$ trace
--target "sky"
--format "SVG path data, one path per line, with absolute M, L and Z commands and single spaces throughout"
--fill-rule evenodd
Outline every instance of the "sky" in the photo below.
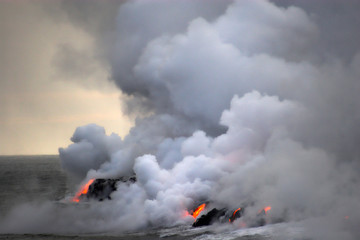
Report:
M 95 123 L 106 126 L 107 131 L 117 133 L 122 136 L 126 134 L 133 122 L 121 112 L 121 92 L 109 81 L 108 64 L 102 60 L 100 54 L 95 49 L 94 29 L 84 29 L 77 19 L 76 11 L 79 6 L 68 6 L 66 1 L 0 1 L 0 33 L 1 37 L 0 46 L 0 154 L 12 155 L 33 154 L 57 154 L 59 146 L 67 146 L 70 142 L 70 137 L 77 126 L 89 123 Z M 103 9 L 99 8 L 99 16 L 95 21 L 100 23 L 102 16 L 109 12 L 110 2 Z M 115 3 L 115 13 L 119 3 Z
M 108 0 L 101 3 L 94 1 L 83 2 L 79 1 L 58 0 L 54 1 L 1 1 L 0 28 L 2 39 L 0 43 L 0 154 L 58 154 L 58 148 L 67 146 L 70 142 L 70 138 L 76 127 L 90 123 L 96 123 L 105 127 L 108 133 L 114 132 L 123 137 L 127 134 L 136 117 L 154 111 L 154 107 L 162 111 L 170 106 L 165 106 L 169 101 L 161 87 L 153 85 L 157 91 L 149 91 L 147 84 L 130 77 L 133 68 L 147 42 L 161 34 L 169 35 L 185 31 L 190 21 L 199 16 L 211 22 L 225 12 L 230 1 L 212 1 L 208 7 L 203 7 L 198 0 L 190 8 L 188 2 L 172 6 L 161 1 L 158 8 L 150 8 L 149 12 L 140 12 L 141 16 L 126 3 L 122 11 L 119 7 L 126 1 L 116 1 Z M 312 1 L 274 0 L 273 2 L 282 7 L 296 6 L 304 10 L 321 31 L 321 37 L 317 39 L 316 34 L 311 34 L 314 54 L 313 61 L 320 62 L 332 55 L 349 63 L 357 50 L 360 39 L 356 26 L 359 22 L 357 11 L 358 1 L 352 0 L 344 4 L 337 0 L 325 1 Z M 221 133 L 224 129 L 214 128 L 221 114 L 214 112 L 210 122 L 204 128 L 213 135 Z M 288 51 L 291 44 L 284 44 L 283 48 L 290 60 L 300 60 L 302 53 Z M 230 97 L 219 100 L 224 107 Z M 213 110 L 200 107 L 196 112 L 207 111 Z M 167 14 L 157 13 L 158 9 L 166 9 Z M 190 117 L 201 117 L 186 113 Z M 283 43 L 279 41 L 277 48 Z

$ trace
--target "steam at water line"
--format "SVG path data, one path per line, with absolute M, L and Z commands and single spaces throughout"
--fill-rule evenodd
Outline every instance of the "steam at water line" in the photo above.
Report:
M 106 135 L 105 129 L 94 124 L 78 127 L 72 137 L 73 144 L 59 150 L 63 168 L 80 179 L 111 178 L 136 175 L 137 181 L 131 185 L 119 184 L 110 201 L 91 203 L 89 209 L 74 209 L 77 221 L 70 227 L 66 222 L 57 222 L 59 231 L 128 231 L 146 228 L 191 224 L 195 218 L 183 214 L 200 202 L 210 202 L 211 206 L 233 209 L 246 205 L 243 219 L 251 219 L 262 208 L 270 223 L 281 220 L 289 222 L 296 221 L 304 224 L 310 237 L 329 239 L 329 232 L 337 232 L 332 236 L 344 239 L 355 239 L 360 236 L 356 224 L 360 219 L 359 196 L 359 166 L 360 152 L 357 144 L 360 139 L 358 124 L 360 117 L 359 98 L 360 82 L 360 48 L 354 49 L 347 59 L 332 49 L 337 45 L 319 47 L 328 35 L 328 31 L 316 17 L 324 12 L 314 12 L 295 6 L 281 7 L 283 1 L 239 0 L 235 1 L 129 1 L 120 6 L 117 18 L 116 38 L 110 57 L 112 79 L 127 96 L 124 108 L 129 115 L 138 115 L 135 125 L 123 140 L 117 134 Z M 58 213 L 66 220 L 73 212 Z M 166 12 L 174 13 L 174 21 L 170 21 Z M 360 8 L 360 4 L 353 4 L 351 8 Z M 345 222 L 343 217 L 352 214 Z M 351 7 L 344 4 L 344 11 Z

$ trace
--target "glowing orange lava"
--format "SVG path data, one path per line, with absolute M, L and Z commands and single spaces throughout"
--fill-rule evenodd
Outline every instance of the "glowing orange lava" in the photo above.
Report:
M 271 206 L 266 206 L 266 207 L 258 211 L 258 214 L 262 213 L 262 212 L 266 214 L 270 209 L 271 211 Z
M 271 211 L 271 206 L 268 206 L 263 209 L 265 212 L 266 214 L 270 209 Z
M 84 195 L 87 194 L 89 187 L 94 181 L 96 179 L 90 179 L 87 183 L 83 185 L 73 198 L 72 201 L 75 202 L 79 202 L 80 200 L 80 196 L 84 194 Z
M 239 208 L 235 210 L 233 214 L 233 218 L 235 216 L 236 212 L 239 212 L 237 211 L 241 210 L 241 208 Z
M 242 209 L 241 208 L 236 209 L 233 213 L 232 216 L 229 220 L 229 222 L 233 222 L 235 218 L 235 214 L 239 211 Z
M 205 209 L 206 205 L 205 203 L 203 204 L 202 204 L 193 212 L 192 216 L 195 218 Z

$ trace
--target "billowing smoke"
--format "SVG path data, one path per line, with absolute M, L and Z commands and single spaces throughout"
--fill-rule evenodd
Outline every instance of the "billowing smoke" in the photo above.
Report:
M 328 239 L 357 239 L 359 235 L 356 224 L 360 219 L 358 178 L 360 152 L 359 143 L 360 97 L 360 51 L 351 42 L 352 51 L 337 49 L 342 47 L 327 38 L 336 36 L 328 31 L 338 31 L 326 25 L 322 18 L 330 12 L 317 8 L 292 6 L 288 1 L 271 2 L 262 0 L 240 0 L 232 2 L 220 1 L 131 1 L 121 5 L 117 18 L 117 39 L 111 52 L 112 79 L 127 96 L 124 108 L 128 114 L 138 116 L 135 125 L 124 139 L 114 134 L 107 136 L 103 128 L 96 125 L 79 126 L 72 137 L 73 145 L 59 150 L 64 168 L 79 178 L 110 178 L 135 175 L 139 181 L 129 186 L 122 186 L 112 194 L 112 200 L 82 212 L 77 217 L 90 225 L 72 225 L 67 229 L 126 231 L 152 226 L 170 226 L 183 223 L 191 223 L 192 219 L 184 216 L 184 211 L 200 201 L 210 201 L 215 205 L 235 208 L 250 203 L 248 217 L 267 205 L 271 205 L 270 219 L 304 222 L 310 236 Z M 349 9 L 359 9 L 360 3 L 343 4 L 344 17 Z M 84 217 L 91 211 L 104 223 L 100 224 L 92 217 Z M 336 2 L 330 1 L 330 6 L 336 6 Z M 351 18 L 359 22 L 359 16 Z M 352 35 L 360 36 L 358 31 Z

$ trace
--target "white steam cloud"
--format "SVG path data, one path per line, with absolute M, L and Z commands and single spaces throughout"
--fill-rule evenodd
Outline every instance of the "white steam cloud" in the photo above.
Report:
M 328 35 L 322 25 L 304 9 L 295 6 L 281 7 L 264 0 L 240 0 L 232 2 L 172 1 L 130 1 L 120 7 L 117 19 L 117 39 L 111 59 L 113 80 L 129 96 L 124 106 L 129 114 L 142 113 L 144 117 L 139 117 L 128 135 L 123 139 L 114 134 L 107 136 L 103 128 L 95 125 L 79 126 L 72 138 L 73 144 L 60 151 L 63 167 L 81 179 L 93 177 L 110 178 L 136 174 L 138 182 L 128 186 L 122 185 L 112 195 L 112 201 L 97 203 L 85 211 L 79 210 L 74 226 L 58 222 L 67 231 L 126 231 L 152 226 L 170 226 L 192 222 L 191 218 L 183 217 L 184 211 L 200 201 L 211 201 L 214 205 L 235 208 L 251 202 L 246 218 L 266 205 L 273 206 L 269 216 L 274 222 L 281 217 L 286 221 L 303 221 L 311 237 L 327 239 L 357 239 L 360 235 L 356 225 L 360 219 L 359 196 L 359 169 L 360 149 L 357 145 L 360 139 L 359 127 L 360 51 L 356 48 L 347 60 L 331 51 L 327 47 L 317 48 Z M 62 212 L 64 219 L 73 213 Z M 93 222 L 102 218 L 103 223 Z M 343 216 L 350 216 L 345 222 Z

